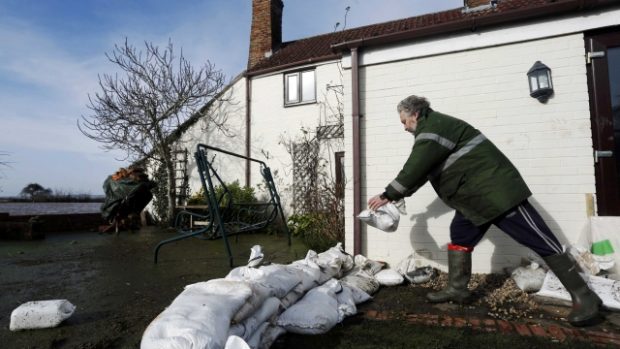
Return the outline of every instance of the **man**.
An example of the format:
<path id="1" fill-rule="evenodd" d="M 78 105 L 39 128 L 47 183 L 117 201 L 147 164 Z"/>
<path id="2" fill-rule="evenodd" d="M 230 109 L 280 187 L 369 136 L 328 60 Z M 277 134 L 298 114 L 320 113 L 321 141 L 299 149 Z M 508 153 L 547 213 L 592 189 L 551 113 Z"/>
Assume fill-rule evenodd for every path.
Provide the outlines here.
<path id="1" fill-rule="evenodd" d="M 405 130 L 415 135 L 415 144 L 403 168 L 382 194 L 372 197 L 368 202 L 369 208 L 375 210 L 386 203 L 414 194 L 428 179 L 442 200 L 456 211 L 450 227 L 451 242 L 448 246 L 448 261 L 449 275 L 447 287 L 439 292 L 430 293 L 426 296 L 430 302 L 465 301 L 471 295 L 467 287 L 471 274 L 471 252 L 492 224 L 496 226 L 520 243 L 530 248 L 543 258 L 571 295 L 573 307 L 568 319 L 573 326 L 587 326 L 602 320 L 599 310 L 602 303 L 599 297 L 590 290 L 578 272 L 578 268 L 567 252 L 563 252 L 561 245 L 532 205 L 527 200 L 531 193 L 518 171 L 505 155 L 478 130 L 462 120 L 433 111 L 425 97 L 411 96 L 401 101 L 396 107 Z"/>

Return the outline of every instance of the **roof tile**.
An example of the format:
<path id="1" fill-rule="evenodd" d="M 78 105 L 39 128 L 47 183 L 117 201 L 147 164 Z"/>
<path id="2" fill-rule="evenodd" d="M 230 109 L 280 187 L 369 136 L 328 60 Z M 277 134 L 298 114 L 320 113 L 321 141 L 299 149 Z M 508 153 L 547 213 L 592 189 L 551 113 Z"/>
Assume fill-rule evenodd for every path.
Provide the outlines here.
<path id="1" fill-rule="evenodd" d="M 377 24 L 369 25 L 282 43 L 281 47 L 271 56 L 257 63 L 253 68 L 248 70 L 250 74 L 266 70 L 288 67 L 292 65 L 301 64 L 336 58 L 340 57 L 340 53 L 333 52 L 332 45 L 359 39 L 368 39 L 385 35 L 432 27 L 437 25 L 500 14 L 518 10 L 533 8 L 551 3 L 563 3 L 571 0 L 500 0 L 495 7 L 483 7 L 478 11 L 463 11 L 462 7 L 450 10 L 401 19 Z"/>

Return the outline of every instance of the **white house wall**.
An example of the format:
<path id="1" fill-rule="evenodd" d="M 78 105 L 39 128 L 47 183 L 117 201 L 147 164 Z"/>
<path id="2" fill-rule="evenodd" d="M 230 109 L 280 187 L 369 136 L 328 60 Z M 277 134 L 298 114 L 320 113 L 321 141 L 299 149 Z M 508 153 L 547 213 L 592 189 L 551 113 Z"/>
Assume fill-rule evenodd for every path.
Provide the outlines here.
<path id="1" fill-rule="evenodd" d="M 580 15 L 571 15 L 556 19 L 552 22 L 546 20 L 508 26 L 490 29 L 480 29 L 471 32 L 444 36 L 440 40 L 436 37 L 425 39 L 417 39 L 407 43 L 396 44 L 391 46 L 376 48 L 365 48 L 360 56 L 360 65 L 364 66 L 401 60 L 480 48 L 534 40 L 585 32 L 583 31 L 620 24 L 620 9 L 609 9 L 590 13 L 586 16 Z M 344 68 L 351 68 L 350 56 L 346 55 L 342 60 Z"/>
<path id="2" fill-rule="evenodd" d="M 466 120 L 479 129 L 509 157 L 520 171 L 534 194 L 531 200 L 563 244 L 576 242 L 587 222 L 586 193 L 595 193 L 595 183 L 583 35 L 578 33 L 556 37 L 367 66 L 360 69 L 361 132 L 362 202 L 364 207 L 368 198 L 383 191 L 385 186 L 396 176 L 408 156 L 414 141 L 399 122 L 395 106 L 404 97 L 413 94 L 427 97 L 435 110 Z M 362 254 L 395 264 L 414 251 L 432 260 L 435 266 L 446 268 L 446 245 L 449 241 L 449 225 L 454 213 L 438 199 L 431 186 L 427 184 L 406 201 L 408 214 L 401 218 L 399 229 L 393 233 L 386 233 L 366 226 L 362 226 Z M 497 271 L 504 267 L 513 267 L 532 252 L 493 227 L 473 252 L 473 268 L 475 272 Z M 526 73 L 538 59 L 551 68 L 555 94 L 545 105 L 530 97 Z M 352 161 L 348 155 L 345 162 L 348 181 L 346 193 L 346 249 L 353 250 Z M 345 147 L 347 154 L 352 154 L 351 125 L 351 69 L 345 71 Z"/>
<path id="3" fill-rule="evenodd" d="M 189 179 L 190 195 L 199 191 L 202 186 L 194 157 L 197 145 L 201 143 L 245 155 L 245 122 L 246 118 L 245 99 L 245 78 L 240 78 L 233 82 L 221 95 L 219 100 L 214 102 L 206 112 L 207 116 L 200 119 L 183 134 L 180 141 L 175 145 L 178 150 L 188 149 L 188 162 L 187 166 Z M 215 156 L 213 164 L 217 172 L 227 184 L 237 180 L 242 186 L 245 182 L 245 162 L 220 153 L 209 154 L 210 161 Z M 216 127 L 214 121 L 224 124 L 224 129 Z"/>
<path id="4" fill-rule="evenodd" d="M 285 145 L 286 142 L 299 140 L 302 135 L 302 128 L 307 129 L 312 133 L 319 124 L 332 123 L 334 119 L 332 110 L 338 103 L 334 94 L 334 88 L 342 84 L 340 63 L 331 62 L 317 66 L 315 70 L 317 103 L 285 107 L 283 98 L 284 88 L 283 72 L 252 78 L 251 115 L 251 147 L 252 157 L 265 161 L 271 169 L 286 212 L 292 212 L 293 205 L 292 198 L 292 187 L 293 179 L 292 159 Z M 342 151 L 342 141 L 331 141 L 323 143 L 321 156 L 325 159 L 333 159 L 333 152 Z M 256 170 L 252 168 L 252 185 L 256 186 L 261 179 Z"/>

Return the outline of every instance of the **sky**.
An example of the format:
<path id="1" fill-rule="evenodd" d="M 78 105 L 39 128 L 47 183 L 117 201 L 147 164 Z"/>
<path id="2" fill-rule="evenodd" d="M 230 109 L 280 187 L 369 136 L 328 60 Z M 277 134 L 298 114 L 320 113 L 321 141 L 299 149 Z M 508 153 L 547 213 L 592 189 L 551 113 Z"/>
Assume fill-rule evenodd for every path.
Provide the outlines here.
<path id="1" fill-rule="evenodd" d="M 81 116 L 92 115 L 87 107 L 89 95 L 99 92 L 98 75 L 115 73 L 116 67 L 106 59 L 105 53 L 111 53 L 115 44 L 123 44 L 125 40 L 139 48 L 147 41 L 163 48 L 171 40 L 176 54 L 182 53 L 196 68 L 209 61 L 231 80 L 246 68 L 251 18 L 251 0 L 0 0 L 0 162 L 8 162 L 8 166 L 0 166 L 0 196 L 16 196 L 28 183 L 38 183 L 44 187 L 61 193 L 103 195 L 102 184 L 108 175 L 129 164 L 121 152 L 103 151 L 99 144 L 83 135 L 76 126 Z M 283 41 L 287 41 L 332 32 L 338 22 L 340 30 L 459 7 L 464 4 L 461 0 L 284 0 L 282 31 Z"/>

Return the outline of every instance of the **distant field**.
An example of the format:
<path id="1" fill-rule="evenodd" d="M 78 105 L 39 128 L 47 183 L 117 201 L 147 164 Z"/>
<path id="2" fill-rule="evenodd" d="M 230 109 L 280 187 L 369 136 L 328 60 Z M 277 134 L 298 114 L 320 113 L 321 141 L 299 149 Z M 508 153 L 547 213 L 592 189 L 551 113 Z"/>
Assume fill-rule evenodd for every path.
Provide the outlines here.
<path id="1" fill-rule="evenodd" d="M 33 202 L 0 202 L 0 213 L 8 213 L 13 216 L 20 215 L 47 214 L 65 214 L 88 213 L 96 213 L 100 212 L 101 202 Z"/>

